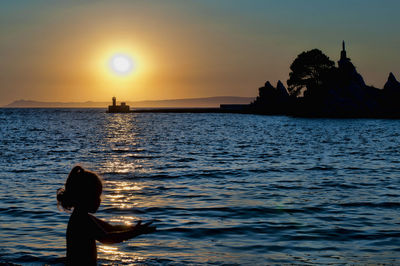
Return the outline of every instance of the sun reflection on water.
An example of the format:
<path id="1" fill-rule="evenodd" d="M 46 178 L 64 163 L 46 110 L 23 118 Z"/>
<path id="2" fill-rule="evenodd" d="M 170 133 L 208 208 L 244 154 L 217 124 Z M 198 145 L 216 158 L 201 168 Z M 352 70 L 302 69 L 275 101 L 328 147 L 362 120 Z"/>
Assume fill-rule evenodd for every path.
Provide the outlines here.
<path id="1" fill-rule="evenodd" d="M 110 221 L 111 223 L 118 224 L 132 225 L 136 223 L 136 221 L 140 220 L 140 217 L 134 216 L 129 216 L 123 215 L 125 216 L 119 216 L 111 218 Z"/>
<path id="2" fill-rule="evenodd" d="M 118 262 L 119 263 L 121 262 L 125 264 L 130 264 L 143 262 L 146 258 L 130 253 L 126 253 L 119 250 L 118 247 L 114 246 L 110 246 L 102 244 L 98 246 L 99 255 L 99 259 L 102 260 L 111 261 L 110 265 L 114 265 L 113 261 L 114 262 Z M 101 264 L 104 265 L 108 265 L 106 264 Z"/>
<path id="3" fill-rule="evenodd" d="M 127 174 L 132 173 L 134 172 L 136 168 L 141 168 L 141 166 L 136 163 L 132 162 L 128 162 L 124 161 L 120 156 L 118 157 L 111 157 L 104 165 L 105 170 L 106 168 L 106 172 L 122 174 Z"/>
<path id="4" fill-rule="evenodd" d="M 151 165 L 147 159 L 148 155 L 142 145 L 146 136 L 141 134 L 141 130 L 137 125 L 138 123 L 136 114 L 111 114 L 106 117 L 107 120 L 104 125 L 103 142 L 103 150 L 106 155 L 102 164 L 102 172 L 116 174 L 125 174 L 134 175 L 139 172 L 144 172 L 149 171 Z"/>
<path id="5" fill-rule="evenodd" d="M 135 114 L 112 114 L 107 117 L 107 122 L 104 128 L 103 149 L 105 156 L 101 165 L 105 180 L 104 201 L 102 206 L 106 211 L 106 220 L 114 224 L 120 224 L 131 225 L 135 224 L 140 220 L 146 221 L 155 218 L 147 213 L 147 208 L 167 208 L 176 204 L 176 200 L 165 196 L 166 188 L 150 178 L 149 181 L 146 177 L 162 172 L 158 159 L 162 153 L 158 147 L 149 147 L 148 142 L 160 137 L 147 132 L 144 134 L 142 128 L 138 128 Z M 110 247 L 100 244 L 99 249 L 99 258 L 105 260 L 110 264 L 117 262 L 124 264 L 136 264 L 140 265 L 147 262 L 151 256 L 162 257 L 163 252 L 158 253 L 153 251 L 149 255 L 148 251 L 158 244 L 149 236 L 140 239 L 127 241 L 123 244 Z M 165 247 L 176 251 L 179 247 L 183 249 L 188 245 L 187 241 L 177 241 L 181 244 L 173 242 Z M 185 198 L 180 206 L 194 207 L 191 199 Z M 185 215 L 181 224 L 188 224 L 192 222 Z M 183 252 L 176 252 L 182 257 L 188 256 Z M 146 128 L 152 128 L 152 124 Z"/>

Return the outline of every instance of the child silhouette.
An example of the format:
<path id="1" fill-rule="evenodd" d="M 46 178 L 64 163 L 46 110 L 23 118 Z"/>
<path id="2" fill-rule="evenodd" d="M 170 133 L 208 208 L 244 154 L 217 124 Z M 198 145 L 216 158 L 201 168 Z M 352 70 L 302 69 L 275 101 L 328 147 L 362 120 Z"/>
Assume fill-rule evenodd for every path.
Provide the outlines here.
<path id="1" fill-rule="evenodd" d="M 79 166 L 75 166 L 71 171 L 67 179 L 64 188 L 57 189 L 57 197 L 58 205 L 67 211 L 73 211 L 69 219 L 66 236 L 67 244 L 67 265 L 97 265 L 97 257 L 96 240 L 106 244 L 118 243 L 142 234 L 152 233 L 156 230 L 156 226 L 150 226 L 151 222 L 143 224 L 139 221 L 135 226 L 117 225 L 112 225 L 96 217 L 89 213 L 95 213 L 100 206 L 102 190 L 103 185 L 101 180 L 97 174 L 86 170 Z"/>

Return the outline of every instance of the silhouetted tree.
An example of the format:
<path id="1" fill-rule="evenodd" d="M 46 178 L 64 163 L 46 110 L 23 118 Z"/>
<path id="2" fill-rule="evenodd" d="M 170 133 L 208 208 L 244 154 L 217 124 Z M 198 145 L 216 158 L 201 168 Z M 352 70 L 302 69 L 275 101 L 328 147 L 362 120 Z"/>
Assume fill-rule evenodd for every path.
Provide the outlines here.
<path id="1" fill-rule="evenodd" d="M 293 71 L 289 73 L 289 78 L 287 82 L 290 95 L 298 96 L 307 89 L 309 96 L 311 90 L 315 90 L 322 87 L 325 79 L 330 76 L 330 74 L 334 68 L 334 62 L 330 60 L 328 56 L 327 56 L 318 49 L 314 49 L 309 51 L 301 53 L 297 57 L 293 62 L 290 67 L 291 71 Z"/>

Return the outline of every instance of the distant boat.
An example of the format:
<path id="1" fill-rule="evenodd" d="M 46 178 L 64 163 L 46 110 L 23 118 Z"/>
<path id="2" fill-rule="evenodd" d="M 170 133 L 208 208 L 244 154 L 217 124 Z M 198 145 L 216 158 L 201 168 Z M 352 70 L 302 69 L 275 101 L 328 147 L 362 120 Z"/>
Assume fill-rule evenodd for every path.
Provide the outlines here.
<path id="1" fill-rule="evenodd" d="M 125 103 L 126 102 L 121 102 L 121 105 L 116 105 L 116 97 L 113 97 L 112 100 L 112 105 L 110 105 L 109 104 L 107 113 L 129 113 L 130 111 L 130 106 Z"/>

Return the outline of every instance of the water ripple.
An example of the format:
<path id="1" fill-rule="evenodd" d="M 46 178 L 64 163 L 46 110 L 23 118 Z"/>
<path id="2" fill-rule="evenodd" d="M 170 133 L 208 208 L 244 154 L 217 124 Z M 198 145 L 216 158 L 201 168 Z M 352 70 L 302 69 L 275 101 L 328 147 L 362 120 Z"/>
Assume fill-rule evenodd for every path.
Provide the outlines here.
<path id="1" fill-rule="evenodd" d="M 69 214 L 58 211 L 55 200 L 55 192 L 64 182 L 71 167 L 78 163 L 101 174 L 105 185 L 102 205 L 97 215 L 113 222 L 131 224 L 140 219 L 147 221 L 154 219 L 159 231 L 115 246 L 99 245 L 99 258 L 101 264 L 176 265 L 233 265 L 298 264 L 302 265 L 373 264 L 400 265 L 400 240 L 398 212 L 400 205 L 400 171 L 398 153 L 400 145 L 400 121 L 368 119 L 302 119 L 248 115 L 220 114 L 107 114 L 102 109 L 0 109 L 0 182 L 0 261 L 22 264 L 62 264 L 65 259 L 65 232 Z"/>

